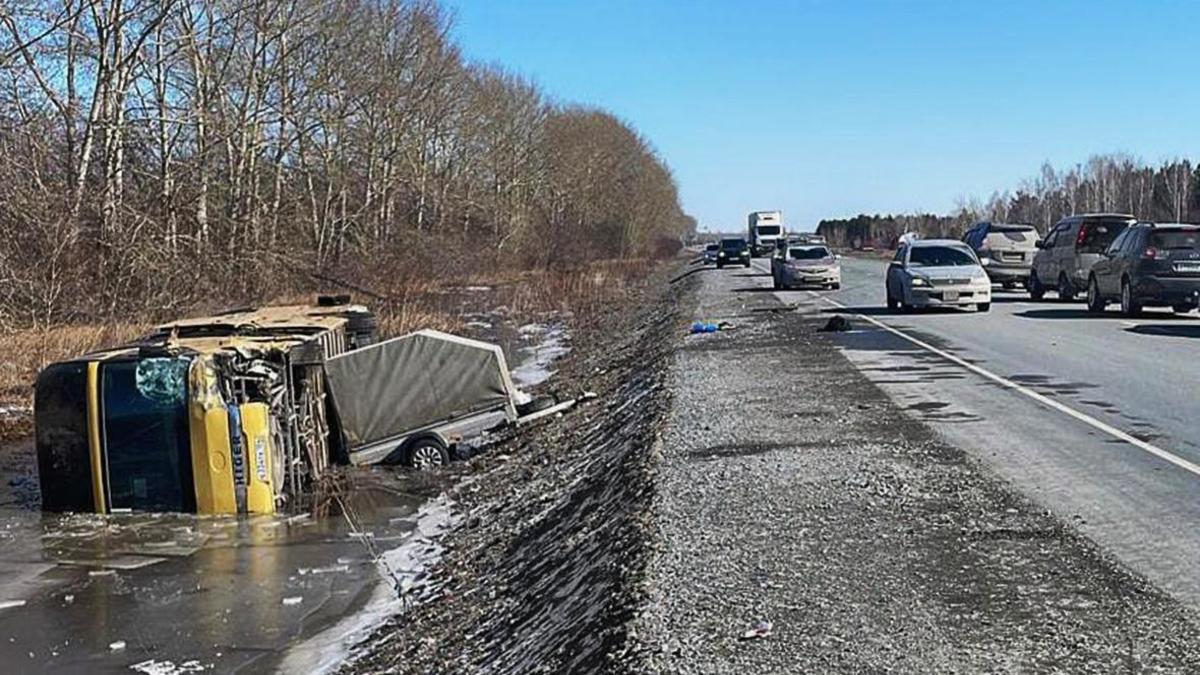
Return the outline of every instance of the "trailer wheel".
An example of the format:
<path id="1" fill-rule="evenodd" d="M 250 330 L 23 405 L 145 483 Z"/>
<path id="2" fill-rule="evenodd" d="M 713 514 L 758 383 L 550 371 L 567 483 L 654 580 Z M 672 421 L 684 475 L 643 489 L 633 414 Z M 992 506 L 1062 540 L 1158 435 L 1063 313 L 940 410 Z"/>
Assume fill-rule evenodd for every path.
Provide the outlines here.
<path id="1" fill-rule="evenodd" d="M 448 465 L 450 461 L 449 451 L 445 444 L 436 438 L 426 437 L 410 443 L 405 456 L 407 465 L 416 470 L 428 470 Z"/>
<path id="2" fill-rule="evenodd" d="M 524 404 L 516 406 L 518 414 L 523 417 L 549 408 L 557 404 L 557 400 L 553 396 L 544 395 L 534 397 L 528 402 Z"/>

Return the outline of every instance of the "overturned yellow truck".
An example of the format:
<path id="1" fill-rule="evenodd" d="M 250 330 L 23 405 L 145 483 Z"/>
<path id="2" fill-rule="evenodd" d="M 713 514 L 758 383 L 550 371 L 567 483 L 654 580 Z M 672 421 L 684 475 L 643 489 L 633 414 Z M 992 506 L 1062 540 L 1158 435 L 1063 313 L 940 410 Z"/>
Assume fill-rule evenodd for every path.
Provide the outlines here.
<path id="1" fill-rule="evenodd" d="M 43 510 L 95 512 L 164 511 L 212 514 L 271 513 L 296 503 L 336 463 L 404 462 L 419 467 L 446 463 L 455 444 L 467 436 L 562 409 L 551 402 L 530 399 L 513 386 L 502 352 L 498 346 L 427 330 L 385 341 L 376 341 L 376 319 L 368 309 L 337 296 L 321 298 L 317 304 L 246 309 L 165 324 L 133 343 L 49 365 L 40 373 L 35 386 L 35 435 Z"/>

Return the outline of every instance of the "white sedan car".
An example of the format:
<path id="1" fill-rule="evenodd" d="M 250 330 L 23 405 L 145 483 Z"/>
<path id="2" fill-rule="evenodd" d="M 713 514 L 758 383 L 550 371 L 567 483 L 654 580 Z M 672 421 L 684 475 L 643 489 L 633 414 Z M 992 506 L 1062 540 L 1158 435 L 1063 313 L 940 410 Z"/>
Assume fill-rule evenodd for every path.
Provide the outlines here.
<path id="1" fill-rule="evenodd" d="M 974 305 L 980 312 L 988 312 L 991 304 L 991 283 L 983 267 L 988 261 L 981 261 L 969 246 L 954 240 L 914 240 L 901 245 L 887 270 L 885 282 L 888 308 L 893 310 L 920 307 L 963 306 Z"/>
<path id="2" fill-rule="evenodd" d="M 794 288 L 800 286 L 814 286 L 837 290 L 841 285 L 840 256 L 835 255 L 826 245 L 791 245 L 777 251 L 772 260 L 772 273 L 775 290 Z"/>

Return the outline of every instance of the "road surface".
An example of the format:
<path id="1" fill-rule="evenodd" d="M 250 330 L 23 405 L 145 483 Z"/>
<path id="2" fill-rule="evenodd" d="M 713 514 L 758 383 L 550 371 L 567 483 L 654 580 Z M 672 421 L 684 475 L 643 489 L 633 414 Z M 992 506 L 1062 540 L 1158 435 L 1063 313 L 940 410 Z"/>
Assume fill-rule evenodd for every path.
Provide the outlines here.
<path id="1" fill-rule="evenodd" d="M 1025 293 L 996 291 L 990 313 L 955 310 L 894 314 L 884 308 L 884 260 L 848 258 L 843 260 L 843 285 L 840 291 L 780 291 L 776 297 L 802 312 L 845 313 L 855 329 L 836 338 L 843 351 L 858 368 L 906 409 L 985 464 L 1025 494 L 1077 528 L 1108 553 L 1194 609 L 1200 607 L 1200 435 L 1195 383 L 1200 381 L 1200 318 L 1148 309 L 1143 317 L 1129 321 L 1113 311 L 1101 317 L 1090 316 L 1081 302 L 1031 301 Z M 756 268 L 769 270 L 766 260 L 755 260 Z M 769 276 L 752 280 L 766 286 Z"/>

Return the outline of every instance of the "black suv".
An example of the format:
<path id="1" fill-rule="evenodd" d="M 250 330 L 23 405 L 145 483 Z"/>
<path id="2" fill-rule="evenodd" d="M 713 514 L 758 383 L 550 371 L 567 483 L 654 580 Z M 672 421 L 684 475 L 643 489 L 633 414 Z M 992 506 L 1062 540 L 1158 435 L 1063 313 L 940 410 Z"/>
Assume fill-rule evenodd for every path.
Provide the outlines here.
<path id="1" fill-rule="evenodd" d="M 1138 316 L 1143 306 L 1169 306 L 1179 313 L 1188 312 L 1200 306 L 1200 225 L 1136 223 L 1118 235 L 1103 253 L 1103 257 L 1092 267 L 1088 282 L 1087 298 L 1089 311 L 1098 313 L 1103 311 L 1108 302 L 1115 300 L 1120 303 L 1122 313 L 1128 316 Z"/>
<path id="2" fill-rule="evenodd" d="M 751 266 L 751 255 L 750 250 L 745 239 L 741 238 L 727 238 L 720 241 L 720 247 L 717 253 L 716 266 L 721 268 L 728 264 L 741 264 L 748 268 Z"/>

